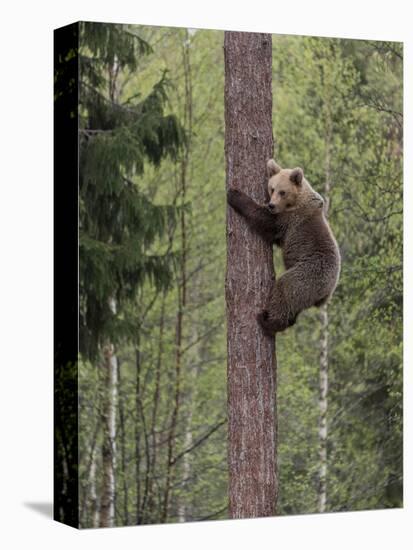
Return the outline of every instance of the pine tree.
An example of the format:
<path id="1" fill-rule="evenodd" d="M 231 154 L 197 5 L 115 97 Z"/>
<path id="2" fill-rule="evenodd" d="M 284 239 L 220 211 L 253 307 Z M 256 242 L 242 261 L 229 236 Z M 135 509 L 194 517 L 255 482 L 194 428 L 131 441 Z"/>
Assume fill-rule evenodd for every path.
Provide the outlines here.
<path id="1" fill-rule="evenodd" d="M 79 183 L 80 204 L 79 211 L 80 283 L 80 344 L 82 353 L 93 361 L 107 338 L 112 342 L 132 336 L 137 329 L 123 307 L 137 292 L 147 278 L 159 288 L 167 288 L 171 277 L 170 270 L 173 257 L 167 250 L 160 253 L 154 252 L 154 245 L 168 231 L 168 225 L 174 222 L 176 211 L 174 205 L 155 205 L 140 188 L 138 177 L 143 174 L 145 161 L 157 167 L 165 157 L 176 159 L 185 136 L 175 116 L 166 112 L 168 81 L 165 72 L 145 99 L 135 93 L 133 97 L 123 99 L 120 86 L 125 74 L 136 71 L 140 57 L 151 53 L 151 47 L 127 26 L 96 23 L 82 23 L 80 30 L 80 98 L 79 149 L 80 178 Z M 117 315 L 113 314 L 110 303 L 115 299 Z"/>

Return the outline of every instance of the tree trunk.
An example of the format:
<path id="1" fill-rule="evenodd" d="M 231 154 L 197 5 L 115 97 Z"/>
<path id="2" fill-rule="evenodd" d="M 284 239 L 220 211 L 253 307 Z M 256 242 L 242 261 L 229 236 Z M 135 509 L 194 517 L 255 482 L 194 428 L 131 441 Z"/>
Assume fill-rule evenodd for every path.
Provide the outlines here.
<path id="1" fill-rule="evenodd" d="M 196 393 L 198 373 L 198 366 L 200 359 L 198 346 L 194 346 L 190 351 L 188 359 L 188 367 L 190 379 L 189 389 L 186 396 L 187 408 L 187 413 L 184 444 L 184 449 L 191 449 L 193 445 L 193 435 L 192 430 L 193 412 L 196 401 Z M 178 504 L 178 521 L 182 523 L 188 520 L 188 513 L 187 502 L 190 497 L 188 489 L 192 466 L 192 460 L 191 453 L 187 452 L 183 457 L 182 474 L 182 486 L 181 495 Z M 191 328 L 191 341 L 196 342 L 198 339 L 198 332 L 196 323 L 192 323 Z"/>
<path id="2" fill-rule="evenodd" d="M 116 428 L 117 384 L 117 362 L 113 344 L 108 344 L 104 350 L 104 389 L 105 395 L 102 414 L 103 432 L 102 459 L 102 485 L 99 527 L 114 527 L 115 486 L 115 461 L 116 451 L 115 444 Z"/>
<path id="3" fill-rule="evenodd" d="M 178 502 L 178 520 L 181 524 L 187 521 L 187 506 L 186 508 L 187 487 L 188 481 L 190 477 L 191 471 L 191 460 L 190 453 L 186 453 L 183 458 L 182 477 L 182 493 Z M 184 443 L 184 449 L 191 448 L 193 443 L 192 430 L 192 403 L 190 403 L 188 414 L 186 422 L 186 427 Z"/>
<path id="4" fill-rule="evenodd" d="M 276 463 L 276 372 L 275 337 L 264 335 L 255 317 L 263 307 L 275 279 L 272 249 L 261 237 L 249 229 L 244 219 L 228 207 L 227 212 L 227 272 L 226 276 L 228 383 L 228 413 L 229 429 L 228 450 L 229 472 L 229 513 L 234 519 L 275 515 L 278 489 Z M 261 204 L 266 200 L 266 162 L 272 155 L 272 40 L 269 34 L 225 32 L 225 122 L 226 184 L 236 186 Z"/>
<path id="5" fill-rule="evenodd" d="M 113 527 L 115 516 L 115 470 L 116 448 L 116 420 L 118 373 L 117 360 L 112 342 L 108 342 L 105 346 L 103 351 L 104 359 L 104 379 L 103 390 L 105 394 L 102 413 L 103 433 L 102 456 L 102 485 L 101 502 L 99 524 L 100 527 Z M 120 67 L 116 55 L 112 65 L 108 64 L 109 88 L 109 94 L 110 100 L 114 103 L 118 103 L 118 90 L 117 81 Z M 113 296 L 109 298 L 109 306 L 114 317 L 117 312 L 117 303 Z"/>
<path id="6" fill-rule="evenodd" d="M 168 453 L 167 472 L 162 519 L 165 523 L 168 517 L 172 483 L 173 479 L 174 454 L 176 445 L 176 431 L 181 401 L 181 387 L 182 353 L 184 317 L 187 303 L 187 268 L 188 246 L 186 213 L 184 207 L 180 214 L 180 229 L 181 245 L 178 280 L 178 307 L 175 332 L 175 344 L 176 348 L 175 359 L 175 391 L 174 404 L 168 442 Z M 192 133 L 192 86 L 190 56 L 190 40 L 188 30 L 186 30 L 184 41 L 182 48 L 185 85 L 185 94 L 183 119 L 183 125 L 186 129 L 187 139 L 183 157 L 180 164 L 180 186 L 179 193 L 182 205 L 186 203 L 188 171 L 190 156 Z"/>
<path id="7" fill-rule="evenodd" d="M 123 494 L 123 525 L 129 525 L 129 517 L 128 504 L 129 498 L 127 474 L 126 440 L 126 429 L 124 403 L 126 390 L 123 389 L 121 375 L 120 362 L 118 358 L 117 365 L 118 387 L 118 399 L 119 417 L 120 439 L 121 470 L 122 474 Z"/>
<path id="8" fill-rule="evenodd" d="M 161 511 L 157 510 L 155 497 L 154 484 L 156 479 L 158 439 L 156 429 L 158 418 L 158 411 L 160 403 L 160 396 L 162 365 L 164 341 L 165 309 L 165 291 L 162 297 L 159 325 L 159 339 L 158 354 L 156 363 L 155 378 L 155 385 L 153 397 L 153 405 L 150 424 L 150 450 L 151 454 L 150 461 L 150 466 L 148 492 L 148 502 L 143 511 L 144 514 L 142 522 L 147 523 L 155 518 L 158 523 Z"/>
<path id="9" fill-rule="evenodd" d="M 162 518 L 162 524 L 167 521 L 169 513 L 170 500 L 174 474 L 173 470 L 174 466 L 174 456 L 176 445 L 176 433 L 181 402 L 181 383 L 183 328 L 184 313 L 186 305 L 186 235 L 185 212 L 186 211 L 182 210 L 181 217 L 181 232 L 182 246 L 180 266 L 180 276 L 181 280 L 178 284 L 178 309 L 176 317 L 175 330 L 175 382 L 172 414 L 168 437 L 168 444 L 165 487 Z M 183 187 L 183 198 L 185 195 L 185 187 Z"/>
<path id="10" fill-rule="evenodd" d="M 99 511 L 97 495 L 96 490 L 96 463 L 97 459 L 96 452 L 96 448 L 94 448 L 92 454 L 92 460 L 90 470 L 90 494 L 91 516 L 91 526 L 96 529 L 99 525 Z"/>
<path id="11" fill-rule="evenodd" d="M 320 513 L 325 512 L 327 496 L 326 488 L 327 468 L 327 403 L 328 381 L 328 306 L 326 304 L 321 307 L 320 314 L 321 327 L 320 344 L 320 359 L 319 382 L 319 473 L 319 482 L 318 505 L 318 510 Z"/>
<path id="12" fill-rule="evenodd" d="M 328 303 L 320 308 L 320 320 L 321 324 L 320 335 L 320 357 L 319 380 L 319 479 L 318 502 L 318 510 L 321 514 L 326 511 L 327 493 L 327 417 L 328 374 L 329 330 Z M 328 216 L 330 202 L 331 174 L 331 155 L 332 125 L 329 96 L 327 94 L 326 106 L 325 161 L 325 180 L 324 187 L 325 209 L 325 215 Z"/>
<path id="13" fill-rule="evenodd" d="M 136 375 L 135 398 L 135 407 L 136 411 L 135 426 L 135 471 L 136 493 L 136 524 L 138 525 L 142 523 L 141 514 L 141 427 L 139 424 L 139 405 L 141 398 L 141 362 L 140 339 L 139 334 L 136 349 Z"/>

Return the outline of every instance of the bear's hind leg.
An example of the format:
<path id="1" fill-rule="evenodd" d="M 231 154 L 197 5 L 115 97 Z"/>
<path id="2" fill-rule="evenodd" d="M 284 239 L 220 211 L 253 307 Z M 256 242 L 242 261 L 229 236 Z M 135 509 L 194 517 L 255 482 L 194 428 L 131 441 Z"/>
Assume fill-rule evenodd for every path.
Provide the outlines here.
<path id="1" fill-rule="evenodd" d="M 257 319 L 265 333 L 270 334 L 283 331 L 294 324 L 297 316 L 290 312 L 284 296 L 282 277 L 280 280 L 276 282 L 269 298 L 266 308 L 257 315 Z"/>
<path id="2" fill-rule="evenodd" d="M 261 326 L 262 329 L 265 334 L 272 335 L 275 331 L 276 333 L 277 328 L 274 324 L 270 319 L 268 310 L 262 310 L 257 316 L 257 320 Z"/>

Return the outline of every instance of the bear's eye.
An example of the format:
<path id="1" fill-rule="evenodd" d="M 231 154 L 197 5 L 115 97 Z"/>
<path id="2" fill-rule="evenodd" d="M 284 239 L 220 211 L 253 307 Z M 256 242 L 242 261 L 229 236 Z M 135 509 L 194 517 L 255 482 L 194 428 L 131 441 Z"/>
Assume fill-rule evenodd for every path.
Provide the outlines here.
<path id="1" fill-rule="evenodd" d="M 281 190 L 280 192 L 279 190 L 279 195 L 281 196 L 285 196 L 286 192 L 285 194 L 285 191 Z"/>

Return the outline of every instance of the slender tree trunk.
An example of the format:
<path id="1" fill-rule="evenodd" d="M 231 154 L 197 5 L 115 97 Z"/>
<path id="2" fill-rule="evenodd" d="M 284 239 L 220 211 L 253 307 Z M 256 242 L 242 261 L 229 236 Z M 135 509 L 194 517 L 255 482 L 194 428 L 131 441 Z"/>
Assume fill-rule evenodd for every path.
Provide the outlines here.
<path id="1" fill-rule="evenodd" d="M 228 450 L 229 472 L 229 507 L 232 518 L 244 518 L 275 515 L 278 490 L 276 462 L 276 361 L 274 336 L 265 336 L 256 320 L 256 315 L 263 307 L 275 279 L 272 249 L 261 237 L 251 231 L 242 217 L 228 207 L 227 212 L 227 272 L 226 276 L 228 383 L 228 413 L 229 429 Z M 272 40 L 269 34 L 225 32 L 225 119 L 226 183 L 240 189 L 260 203 L 266 201 L 266 162 L 272 155 Z"/>
<path id="2" fill-rule="evenodd" d="M 182 474 L 182 495 L 179 500 L 178 507 L 178 521 L 183 524 L 187 519 L 187 510 L 185 498 L 186 496 L 186 492 L 187 482 L 190 476 L 191 468 L 190 457 L 190 453 L 184 455 L 183 459 Z M 192 405 L 190 402 L 189 410 L 186 422 L 186 427 L 184 443 L 184 448 L 190 448 L 193 442 L 192 431 Z"/>
<path id="3" fill-rule="evenodd" d="M 168 442 L 168 450 L 167 473 L 163 510 L 163 522 L 166 522 L 169 511 L 169 505 L 173 474 L 176 430 L 181 400 L 181 381 L 182 359 L 183 327 L 184 318 L 187 301 L 187 259 L 188 251 L 186 211 L 182 208 L 180 218 L 181 256 L 179 268 L 178 299 L 178 308 L 176 320 L 175 339 L 176 350 L 175 357 L 175 380 L 174 403 Z M 190 59 L 190 39 L 188 31 L 186 31 L 182 51 L 185 83 L 184 126 L 187 131 L 187 141 L 180 167 L 180 193 L 182 205 L 186 202 L 187 185 L 192 129 L 192 85 Z"/>
<path id="4" fill-rule="evenodd" d="M 136 351 L 136 375 L 135 398 L 135 407 L 136 411 L 135 426 L 135 470 L 136 492 L 136 518 L 135 520 L 137 525 L 141 524 L 141 481 L 140 477 L 141 463 L 141 431 L 139 425 L 139 405 L 141 397 L 141 365 L 140 342 L 139 336 Z"/>
<path id="5" fill-rule="evenodd" d="M 328 434 L 327 425 L 327 410 L 328 406 L 327 399 L 328 394 L 329 338 L 329 327 L 328 304 L 324 304 L 320 310 L 320 356 L 319 379 L 319 479 L 318 502 L 318 510 L 321 514 L 326 511 L 327 495 L 327 438 Z M 325 213 L 327 217 L 329 211 L 331 180 L 331 157 L 332 123 L 331 118 L 329 97 L 327 97 L 326 104 L 326 123 L 325 146 L 325 181 L 324 185 Z"/>
<path id="6" fill-rule="evenodd" d="M 91 524 L 93 528 L 97 528 L 99 525 L 99 509 L 97 496 L 96 489 L 96 465 L 97 459 L 96 446 L 92 453 L 92 458 L 90 470 L 90 497 L 91 519 Z"/>
<path id="7" fill-rule="evenodd" d="M 83 493 L 82 500 L 79 504 L 80 518 L 80 528 L 93 526 L 94 528 L 99 526 L 99 506 L 96 487 L 97 449 L 97 441 L 99 432 L 101 428 L 101 414 L 99 413 L 94 430 L 87 449 L 89 456 L 86 470 L 88 474 L 84 477 L 88 480 L 83 489 Z M 98 382 L 96 389 L 95 395 L 91 402 L 92 405 L 89 410 L 89 417 L 93 418 L 95 407 L 100 411 L 102 406 L 100 396 L 102 390 Z M 79 458 L 79 463 L 84 463 L 87 461 Z"/>
<path id="8" fill-rule="evenodd" d="M 117 399 L 117 359 L 114 350 L 114 345 L 108 341 L 103 350 L 104 360 L 104 365 L 103 390 L 105 395 L 104 399 L 102 415 L 103 433 L 102 456 L 102 485 L 100 503 L 99 527 L 113 527 L 115 518 L 115 471 L 116 449 L 116 421 Z M 118 94 L 117 79 L 120 67 L 116 56 L 112 65 L 108 65 L 108 70 L 109 96 L 112 102 L 117 102 L 118 98 Z M 115 298 L 113 296 L 109 298 L 109 305 L 113 315 L 115 316 L 117 312 L 117 306 Z"/>
<path id="9" fill-rule="evenodd" d="M 155 385 L 153 397 L 153 405 L 150 423 L 150 432 L 149 436 L 151 457 L 150 458 L 150 470 L 148 492 L 148 503 L 144 510 L 143 523 L 147 523 L 148 519 L 153 521 L 156 516 L 156 521 L 160 522 L 160 516 L 159 509 L 155 513 L 156 505 L 154 487 L 154 480 L 156 475 L 157 465 L 157 449 L 158 439 L 156 431 L 156 425 L 158 418 L 158 410 L 160 403 L 160 390 L 161 380 L 164 339 L 165 311 L 165 291 L 162 297 L 160 318 L 159 323 L 159 343 L 155 374 Z"/>
<path id="10" fill-rule="evenodd" d="M 117 362 L 113 344 L 107 344 L 104 349 L 104 389 L 105 395 L 102 414 L 103 432 L 102 459 L 102 482 L 100 516 L 99 527 L 110 527 L 114 526 L 115 488 L 115 465 L 116 449 L 115 445 L 116 427 L 117 385 Z"/>
<path id="11" fill-rule="evenodd" d="M 182 49 L 182 53 L 185 81 L 185 101 L 184 110 L 185 108 L 184 122 L 187 132 L 187 144 L 183 161 L 182 180 L 182 190 L 186 195 L 187 179 L 187 175 L 189 167 L 189 160 L 192 132 L 192 75 L 190 57 L 190 36 L 187 29 Z M 183 497 L 178 500 L 178 518 L 179 522 L 186 522 L 185 488 L 190 475 L 191 466 L 190 465 L 190 457 L 188 453 L 183 459 L 182 478 Z M 187 394 L 187 400 L 188 412 L 186 422 L 184 446 L 185 449 L 191 447 L 192 443 L 192 410 L 193 406 L 192 399 L 192 392 L 190 388 Z M 192 368 L 189 358 L 189 367 L 192 377 L 191 387 L 193 388 L 196 377 L 196 367 Z M 197 340 L 195 327 L 192 327 L 192 342 Z M 187 254 L 186 238 L 184 252 L 186 258 Z M 186 229 L 184 226 L 185 231 L 182 231 L 182 235 L 186 234 Z M 185 225 L 185 218 L 183 217 L 183 221 Z M 186 291 L 186 280 L 185 282 L 185 293 Z"/>
<path id="12" fill-rule="evenodd" d="M 117 374 L 118 378 L 118 389 L 119 417 L 120 439 L 121 470 L 122 472 L 123 496 L 123 521 L 124 525 L 129 525 L 129 520 L 128 503 L 129 497 L 128 493 L 127 470 L 126 447 L 126 429 L 125 422 L 124 399 L 124 393 L 122 385 L 120 362 L 118 358 L 117 366 L 118 370 Z"/>
<path id="13" fill-rule="evenodd" d="M 143 435 L 143 452 L 145 460 L 143 491 L 139 515 L 139 523 L 143 523 L 148 500 L 150 481 L 150 467 L 151 463 L 150 450 L 150 444 L 146 418 L 142 398 L 142 392 L 137 393 L 137 413 L 139 418 L 139 422 Z"/>
<path id="14" fill-rule="evenodd" d="M 188 358 L 188 362 L 190 378 L 190 387 L 186 396 L 187 408 L 187 413 L 184 445 L 184 449 L 192 449 L 193 441 L 192 422 L 193 418 L 193 411 L 196 393 L 196 383 L 198 375 L 200 357 L 198 351 L 198 346 L 194 346 Z M 188 480 L 190 479 L 192 466 L 191 453 L 187 453 L 183 456 L 182 475 L 182 495 L 179 501 L 178 508 L 178 520 L 182 523 L 187 521 L 187 507 L 186 502 L 188 498 Z M 198 340 L 198 333 L 196 325 L 192 324 L 191 339 L 194 342 Z"/>
<path id="15" fill-rule="evenodd" d="M 181 219 L 181 236 L 182 242 L 181 263 L 180 267 L 181 282 L 178 288 L 178 309 L 176 318 L 175 333 L 175 377 L 174 400 L 168 440 L 166 478 L 162 518 L 162 522 L 165 523 L 168 517 L 172 483 L 173 481 L 174 456 L 176 445 L 176 431 L 181 401 L 181 379 L 182 357 L 183 323 L 184 311 L 186 304 L 186 249 L 185 214 L 182 210 Z"/>
<path id="16" fill-rule="evenodd" d="M 148 432 L 146 417 L 143 404 L 144 384 L 141 388 L 141 363 L 140 338 L 138 335 L 138 340 L 136 352 L 136 385 L 135 402 L 136 412 L 135 435 L 135 454 L 136 460 L 135 464 L 136 482 L 136 524 L 142 524 L 145 517 L 149 494 L 151 461 L 150 452 L 150 436 Z M 143 469 L 143 465 L 142 456 L 145 460 Z"/>
<path id="17" fill-rule="evenodd" d="M 99 501 L 96 488 L 97 455 L 97 438 L 101 425 L 99 417 L 91 440 L 89 444 L 90 448 L 89 453 L 89 459 L 87 469 L 87 483 L 85 487 L 81 505 L 80 506 L 80 516 L 81 520 L 80 525 L 82 527 L 90 527 L 97 528 L 99 525 Z M 95 403 L 98 402 L 98 410 L 100 410 L 101 405 L 100 400 L 96 397 Z M 99 394 L 100 387 L 99 386 L 95 396 Z M 93 414 L 92 410 L 89 414 Z"/>
<path id="18" fill-rule="evenodd" d="M 328 306 L 326 304 L 321 307 L 320 314 L 321 327 L 320 344 L 320 359 L 319 382 L 319 474 L 318 511 L 322 513 L 326 510 L 327 493 L 326 489 L 327 469 L 327 404 L 328 382 Z"/>

